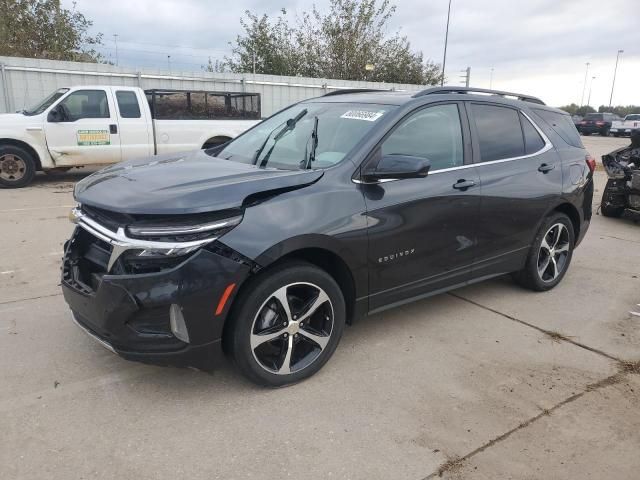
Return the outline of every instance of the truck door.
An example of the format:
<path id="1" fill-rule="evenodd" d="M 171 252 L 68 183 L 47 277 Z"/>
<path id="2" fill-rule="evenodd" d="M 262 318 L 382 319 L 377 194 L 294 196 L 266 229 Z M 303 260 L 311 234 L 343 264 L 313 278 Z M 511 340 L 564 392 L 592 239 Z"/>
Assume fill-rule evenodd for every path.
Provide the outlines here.
<path id="1" fill-rule="evenodd" d="M 73 91 L 61 100 L 52 110 L 57 110 L 58 114 L 54 119 L 50 113 L 45 124 L 45 132 L 48 149 L 57 166 L 99 164 L 109 164 L 121 161 L 120 141 L 115 108 L 111 97 L 105 89 L 84 89 Z"/>
<path id="2" fill-rule="evenodd" d="M 153 134 L 151 126 L 152 119 L 151 119 L 147 105 L 147 101 L 142 92 L 138 89 L 122 87 L 113 87 L 118 113 L 118 122 L 122 161 L 145 157 L 153 155 Z"/>

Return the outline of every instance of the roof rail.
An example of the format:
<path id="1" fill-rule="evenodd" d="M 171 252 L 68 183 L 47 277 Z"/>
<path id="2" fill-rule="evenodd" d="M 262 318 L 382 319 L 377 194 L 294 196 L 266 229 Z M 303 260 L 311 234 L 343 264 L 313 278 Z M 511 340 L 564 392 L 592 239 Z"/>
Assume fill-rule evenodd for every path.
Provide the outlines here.
<path id="1" fill-rule="evenodd" d="M 449 93 L 464 94 L 471 94 L 478 93 L 489 94 L 504 97 L 512 97 L 518 100 L 537 104 L 546 105 L 541 99 L 533 96 L 516 93 L 487 89 L 468 87 L 444 86 L 446 87 L 434 87 L 423 90 L 413 95 L 414 98 L 433 94 L 445 94 Z"/>
<path id="2" fill-rule="evenodd" d="M 393 90 L 388 90 L 368 88 L 345 88 L 337 90 L 321 95 L 324 97 L 328 96 L 332 96 L 346 94 L 358 93 L 377 92 L 389 92 Z"/>

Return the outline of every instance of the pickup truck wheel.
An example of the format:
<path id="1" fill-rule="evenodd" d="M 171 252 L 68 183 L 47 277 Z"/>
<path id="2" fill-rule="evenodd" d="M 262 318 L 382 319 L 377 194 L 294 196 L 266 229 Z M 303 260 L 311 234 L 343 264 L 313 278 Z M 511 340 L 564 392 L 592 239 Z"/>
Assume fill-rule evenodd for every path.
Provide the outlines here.
<path id="1" fill-rule="evenodd" d="M 541 227 L 533 241 L 524 268 L 520 271 L 512 274 L 513 279 L 522 286 L 528 289 L 536 291 L 544 291 L 549 290 L 560 283 L 567 271 L 571 261 L 575 240 L 573 226 L 568 216 L 562 213 L 555 213 L 548 217 Z"/>
<path id="2" fill-rule="evenodd" d="M 344 297 L 335 280 L 323 270 L 304 262 L 289 262 L 263 272 L 246 286 L 234 302 L 238 307 L 233 313 L 230 340 L 230 351 L 240 371 L 249 379 L 263 386 L 278 387 L 298 382 L 316 373 L 329 359 L 337 347 L 345 325 L 346 313 Z"/>
<path id="3" fill-rule="evenodd" d="M 9 188 L 17 188 L 24 187 L 32 181 L 36 172 L 36 164 L 32 155 L 22 148 L 10 145 L 4 145 L 0 147 L 0 187 Z"/>

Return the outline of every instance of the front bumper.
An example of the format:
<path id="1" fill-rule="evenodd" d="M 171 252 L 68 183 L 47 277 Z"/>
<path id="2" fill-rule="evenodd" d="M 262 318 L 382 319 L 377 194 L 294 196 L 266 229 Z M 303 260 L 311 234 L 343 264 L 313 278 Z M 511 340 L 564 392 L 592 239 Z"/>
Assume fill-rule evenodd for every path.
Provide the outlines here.
<path id="1" fill-rule="evenodd" d="M 174 267 L 154 273 L 119 275 L 91 272 L 91 282 L 87 282 L 88 274 L 82 271 L 86 262 L 78 256 L 79 243 L 87 242 L 87 234 L 77 226 L 74 235 L 65 248 L 61 284 L 64 297 L 77 324 L 104 346 L 126 359 L 162 365 L 189 366 L 204 369 L 211 369 L 220 360 L 222 331 L 233 297 L 250 272 L 250 265 L 220 254 L 225 250 L 202 248 Z M 188 343 L 177 338 L 171 331 L 169 310 L 172 303 L 180 307 L 189 338 Z M 235 286 L 223 309 L 216 313 L 219 301 L 230 283 Z"/>

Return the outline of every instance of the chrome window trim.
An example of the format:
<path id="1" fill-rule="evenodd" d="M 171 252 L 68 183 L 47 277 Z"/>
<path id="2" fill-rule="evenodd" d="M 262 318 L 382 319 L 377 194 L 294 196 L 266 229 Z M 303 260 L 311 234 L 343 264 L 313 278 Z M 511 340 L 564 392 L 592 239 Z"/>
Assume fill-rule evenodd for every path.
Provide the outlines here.
<path id="1" fill-rule="evenodd" d="M 164 242 L 143 240 L 127 237 L 124 227 L 119 227 L 116 232 L 111 231 L 86 215 L 78 207 L 74 207 L 70 214 L 70 220 L 78 226 L 101 240 L 113 245 L 107 268 L 107 273 L 109 273 L 113 265 L 122 254 L 128 250 L 136 249 L 138 250 L 153 249 L 157 249 L 165 251 L 170 254 L 175 250 L 184 250 L 184 253 L 188 253 L 218 238 L 216 235 L 208 238 L 186 242 Z"/>
<path id="2" fill-rule="evenodd" d="M 540 155 L 549 151 L 554 148 L 554 146 L 546 135 L 533 119 L 525 112 L 520 109 L 515 109 L 519 112 L 532 124 L 543 140 L 545 144 L 541 149 L 533 153 L 520 156 L 483 162 L 472 163 L 449 168 L 439 169 L 432 172 L 430 171 L 426 178 L 429 176 L 453 171 L 462 170 L 474 167 L 497 164 L 531 158 L 535 156 Z M 385 183 L 391 181 L 396 181 L 401 179 L 388 179 L 372 182 L 366 182 L 356 179 L 352 179 L 353 183 L 360 184 L 374 184 Z"/>

